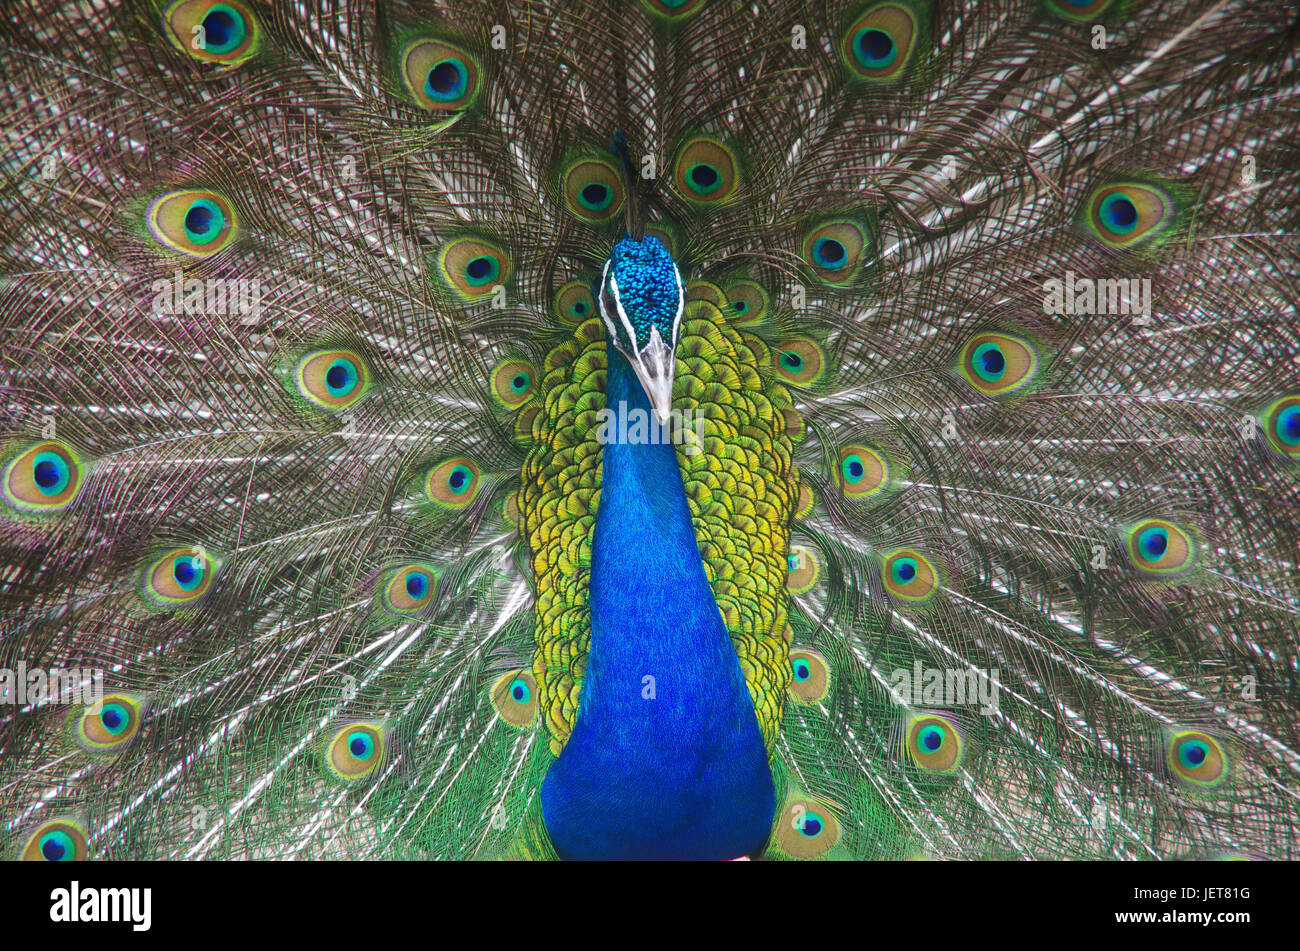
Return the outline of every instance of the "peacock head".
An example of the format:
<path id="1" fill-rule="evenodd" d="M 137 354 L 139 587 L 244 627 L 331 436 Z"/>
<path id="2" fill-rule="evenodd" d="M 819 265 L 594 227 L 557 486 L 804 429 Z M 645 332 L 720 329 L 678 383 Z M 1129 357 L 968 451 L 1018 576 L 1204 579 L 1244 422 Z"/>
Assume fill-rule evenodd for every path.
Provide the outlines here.
<path id="1" fill-rule="evenodd" d="M 676 346 L 684 304 L 684 290 L 679 272 L 670 254 L 658 238 L 648 235 L 639 240 L 627 236 L 618 242 L 603 270 L 598 298 L 601 315 L 612 343 L 629 362 L 642 386 L 659 421 L 666 424 L 671 408 Z"/>

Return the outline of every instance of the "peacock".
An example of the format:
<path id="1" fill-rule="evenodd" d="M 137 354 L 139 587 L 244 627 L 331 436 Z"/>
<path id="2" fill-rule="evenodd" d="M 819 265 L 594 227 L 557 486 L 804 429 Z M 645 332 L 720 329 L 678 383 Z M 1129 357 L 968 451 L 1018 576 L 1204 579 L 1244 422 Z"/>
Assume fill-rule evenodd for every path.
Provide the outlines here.
<path id="1" fill-rule="evenodd" d="M 588 0 L 572 4 L 519 0 L 17 0 L 1 26 L 0 343 L 0 843 L 17 859 L 1166 859 L 1300 856 L 1300 6 L 1244 0 Z"/>

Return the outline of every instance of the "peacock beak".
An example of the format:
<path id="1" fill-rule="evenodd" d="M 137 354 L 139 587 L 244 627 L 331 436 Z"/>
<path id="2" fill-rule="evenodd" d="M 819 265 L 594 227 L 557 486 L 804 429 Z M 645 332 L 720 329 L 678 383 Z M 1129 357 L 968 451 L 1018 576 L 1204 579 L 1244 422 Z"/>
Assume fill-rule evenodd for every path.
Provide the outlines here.
<path id="1" fill-rule="evenodd" d="M 672 350 L 662 338 L 657 327 L 652 329 L 646 346 L 638 351 L 630 362 L 649 400 L 655 415 L 661 425 L 667 424 L 672 407 L 672 390 L 675 367 L 675 358 Z"/>

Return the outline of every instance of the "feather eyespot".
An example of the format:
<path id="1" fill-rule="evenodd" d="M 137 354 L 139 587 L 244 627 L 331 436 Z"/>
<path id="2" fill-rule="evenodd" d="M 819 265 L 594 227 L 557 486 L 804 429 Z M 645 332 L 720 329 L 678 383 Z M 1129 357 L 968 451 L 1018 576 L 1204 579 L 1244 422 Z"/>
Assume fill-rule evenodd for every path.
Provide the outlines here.
<path id="1" fill-rule="evenodd" d="M 803 237 L 802 258 L 817 277 L 828 285 L 843 286 L 850 284 L 857 278 L 872 249 L 871 232 L 865 223 L 849 218 L 826 221 L 812 229 Z"/>
<path id="2" fill-rule="evenodd" d="M 612 162 L 604 159 L 586 158 L 573 163 L 561 174 L 562 189 L 567 209 L 577 218 L 593 224 L 602 224 L 616 218 L 623 206 L 624 188 L 621 173 Z"/>
<path id="3" fill-rule="evenodd" d="M 709 205 L 728 201 L 736 195 L 739 187 L 740 165 L 738 157 L 734 151 L 716 139 L 700 136 L 687 141 L 679 150 L 674 166 L 674 182 L 679 195 L 698 205 Z"/>
<path id="4" fill-rule="evenodd" d="M 818 580 L 819 566 L 818 560 L 810 550 L 801 546 L 792 546 L 787 557 L 787 565 L 786 588 L 792 594 L 802 594 L 812 589 Z"/>
<path id="5" fill-rule="evenodd" d="M 535 368 L 528 362 L 511 360 L 499 364 L 494 370 L 492 376 L 492 393 L 499 403 L 507 409 L 513 410 L 527 402 L 535 394 L 537 384 Z"/>
<path id="6" fill-rule="evenodd" d="M 965 756 L 965 738 L 961 729 L 954 720 L 942 715 L 933 713 L 908 715 L 903 728 L 903 751 L 908 761 L 929 773 L 942 774 L 953 774 L 962 766 Z"/>
<path id="7" fill-rule="evenodd" d="M 367 363 L 359 354 L 349 350 L 324 350 L 310 353 L 299 360 L 295 368 L 295 381 L 297 389 L 302 397 L 319 407 L 331 411 L 340 411 L 354 404 L 363 397 L 370 388 L 371 378 Z"/>
<path id="8" fill-rule="evenodd" d="M 1035 348 L 1026 340 L 1006 334 L 989 332 L 974 335 L 961 351 L 959 369 L 965 379 L 980 392 L 993 396 L 1000 396 L 1022 389 L 1034 380 L 1038 367 L 1038 358 Z"/>
<path id="9" fill-rule="evenodd" d="M 172 549 L 144 570 L 142 592 L 146 600 L 155 607 L 166 610 L 194 603 L 204 597 L 210 589 L 220 566 L 220 560 L 199 547 Z"/>
<path id="10" fill-rule="evenodd" d="M 1192 788 L 1213 788 L 1222 784 L 1229 774 L 1229 758 L 1222 745 L 1216 738 L 1202 731 L 1187 730 L 1174 733 L 1168 739 L 1166 763 L 1173 777 L 1182 784 Z"/>
<path id="11" fill-rule="evenodd" d="M 388 755 L 389 739 L 384 723 L 358 721 L 345 725 L 336 731 L 326 745 L 325 756 L 325 765 L 331 775 L 342 782 L 353 783 L 372 778 L 384 763 Z"/>
<path id="12" fill-rule="evenodd" d="M 857 499 L 871 498 L 880 495 L 888 485 L 890 474 L 889 465 L 882 454 L 866 446 L 852 445 L 842 448 L 839 457 L 839 477 L 841 492 L 846 498 Z"/>
<path id="13" fill-rule="evenodd" d="M 502 249 L 485 240 L 476 238 L 460 238 L 447 243 L 439 253 L 438 262 L 443 277 L 455 292 L 468 300 L 478 300 L 490 295 L 496 285 L 507 283 L 510 273 L 510 260 Z"/>
<path id="14" fill-rule="evenodd" d="M 1138 523 L 1129 529 L 1127 546 L 1130 560 L 1135 568 L 1144 573 L 1167 576 L 1177 576 L 1187 573 L 1195 567 L 1197 556 L 1197 547 L 1189 533 L 1172 522 L 1162 519 L 1148 519 Z"/>
<path id="15" fill-rule="evenodd" d="M 806 799 L 791 801 L 780 813 L 776 834 L 776 843 L 782 851 L 794 858 L 807 859 L 820 857 L 829 852 L 840 839 L 841 832 L 838 820 L 832 811 L 823 803 Z"/>
<path id="16" fill-rule="evenodd" d="M 939 574 L 932 562 L 924 556 L 911 549 L 900 549 L 886 556 L 883 565 L 883 583 L 890 596 L 916 605 L 928 601 L 939 591 Z"/>
<path id="17" fill-rule="evenodd" d="M 1129 182 L 1108 185 L 1095 190 L 1086 202 L 1087 223 L 1093 234 L 1105 244 L 1119 248 L 1135 246 L 1153 239 L 1170 227 L 1175 217 L 1175 202 L 1172 196 L 1163 190 L 1147 185 Z"/>
<path id="18" fill-rule="evenodd" d="M 426 479 L 426 489 L 429 499 L 438 505 L 449 508 L 462 508 L 469 505 L 477 495 L 481 486 L 481 471 L 475 462 L 467 457 L 455 457 L 436 465 L 429 473 Z"/>
<path id="19" fill-rule="evenodd" d="M 817 344 L 807 338 L 794 338 L 782 342 L 775 347 L 772 352 L 773 365 L 777 374 L 783 382 L 800 387 L 811 386 L 822 377 L 825 364 L 825 358 L 821 349 Z"/>
<path id="20" fill-rule="evenodd" d="M 146 211 L 146 220 L 149 232 L 164 247 L 194 257 L 208 257 L 228 247 L 237 235 L 237 217 L 228 200 L 218 193 L 210 190 L 192 189 L 166 193 L 153 200 Z"/>
<path id="21" fill-rule="evenodd" d="M 438 583 L 438 571 L 429 564 L 417 563 L 394 569 L 382 583 L 383 605 L 391 614 L 403 616 L 421 613 L 432 604 Z"/>
<path id="22" fill-rule="evenodd" d="M 518 670 L 504 674 L 496 680 L 490 691 L 491 702 L 502 720 L 513 726 L 521 728 L 529 726 L 536 721 L 539 709 L 536 684 L 532 674 L 526 670 Z"/>
<path id="23" fill-rule="evenodd" d="M 88 834 L 81 823 L 70 819 L 57 819 L 42 824 L 29 836 L 19 856 L 21 861 L 83 861 L 89 858 Z"/>
<path id="24" fill-rule="evenodd" d="M 164 15 L 164 21 L 175 44 L 195 59 L 227 66 L 235 66 L 245 61 L 257 52 L 261 39 L 260 24 L 244 4 L 234 0 L 215 2 L 211 0 L 184 0 L 172 5 Z"/>
<path id="25" fill-rule="evenodd" d="M 562 286 L 555 296 L 554 307 L 557 314 L 565 324 L 577 325 L 590 318 L 596 313 L 595 304 L 589 284 L 582 281 L 572 281 Z"/>
<path id="26" fill-rule="evenodd" d="M 815 703 L 825 698 L 829 690 L 830 676 L 829 667 L 824 657 L 819 653 L 810 649 L 800 648 L 790 650 L 791 674 L 790 693 L 796 700 L 807 703 Z"/>
<path id="27" fill-rule="evenodd" d="M 903 4 L 883 3 L 874 6 L 857 19 L 844 35 L 841 55 L 852 75 L 863 80 L 887 81 L 899 78 L 905 70 L 913 54 L 919 30 L 916 14 Z"/>
<path id="28" fill-rule="evenodd" d="M 462 49 L 448 42 L 436 39 L 420 39 L 409 44 L 401 54 L 402 77 L 407 90 L 418 107 L 430 111 L 445 112 L 465 109 L 472 103 L 478 92 L 480 71 L 477 61 Z"/>
<path id="29" fill-rule="evenodd" d="M 85 750 L 92 753 L 115 752 L 124 748 L 137 736 L 148 705 L 144 698 L 131 694 L 119 693 L 105 695 L 98 704 L 73 715 L 73 739 Z"/>
<path id="30" fill-rule="evenodd" d="M 768 316 L 771 304 L 771 297 L 767 290 L 758 282 L 747 279 L 740 279 L 727 284 L 723 291 L 724 304 L 719 308 L 736 324 L 741 326 L 760 322 Z"/>
<path id="31" fill-rule="evenodd" d="M 21 514 L 44 515 L 60 511 L 71 505 L 78 495 L 83 484 L 84 468 L 76 452 L 66 444 L 52 440 L 38 443 L 21 453 L 6 466 L 3 473 L 3 497 L 7 505 Z"/>
<path id="32" fill-rule="evenodd" d="M 1292 459 L 1300 459 L 1300 395 L 1289 395 L 1272 404 L 1263 414 L 1262 427 L 1269 445 L 1277 452 Z"/>

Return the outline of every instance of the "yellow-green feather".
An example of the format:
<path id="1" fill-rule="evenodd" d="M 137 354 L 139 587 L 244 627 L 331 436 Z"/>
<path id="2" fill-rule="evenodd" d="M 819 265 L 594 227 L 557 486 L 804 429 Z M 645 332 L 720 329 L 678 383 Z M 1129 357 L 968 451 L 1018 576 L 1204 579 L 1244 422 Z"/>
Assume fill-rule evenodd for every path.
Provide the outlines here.
<path id="1" fill-rule="evenodd" d="M 790 526 L 799 497 L 799 474 L 793 463 L 785 413 L 794 411 L 788 391 L 770 375 L 771 350 L 760 340 L 729 327 L 720 310 L 705 301 L 691 301 L 685 309 L 678 348 L 673 405 L 697 425 L 676 448 L 704 566 L 725 625 L 735 645 L 766 743 L 771 747 L 778 732 L 789 679 L 786 573 Z M 532 556 L 538 620 L 533 668 L 552 751 L 558 755 L 573 728 L 590 639 L 588 600 L 591 542 L 600 486 L 599 412 L 605 405 L 606 345 L 601 321 L 592 318 L 546 356 L 540 410 L 532 422 L 533 447 L 523 467 L 519 504 L 521 526 Z"/>

